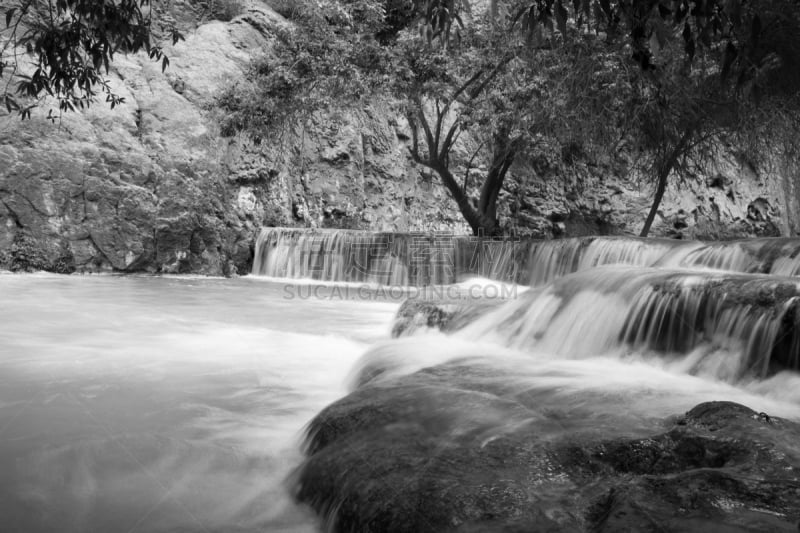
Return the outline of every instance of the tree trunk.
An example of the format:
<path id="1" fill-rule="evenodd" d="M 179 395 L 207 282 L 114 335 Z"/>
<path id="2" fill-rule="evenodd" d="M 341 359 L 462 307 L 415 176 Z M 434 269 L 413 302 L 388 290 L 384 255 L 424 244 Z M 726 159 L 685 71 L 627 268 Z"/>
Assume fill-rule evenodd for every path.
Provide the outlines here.
<path id="1" fill-rule="evenodd" d="M 691 127 L 686 129 L 681 137 L 671 150 L 661 162 L 659 166 L 659 172 L 657 186 L 652 205 L 639 237 L 647 237 L 653 223 L 659 207 L 665 193 L 669 177 L 673 169 L 681 156 L 686 152 L 690 141 L 696 131 Z"/>
<path id="2" fill-rule="evenodd" d="M 670 164 L 668 168 L 664 169 L 659 173 L 658 182 L 656 190 L 651 207 L 639 237 L 647 237 L 658 210 L 666 189 L 669 174 L 673 168 Z"/>
<path id="3" fill-rule="evenodd" d="M 490 0 L 489 5 L 489 9 L 490 21 L 492 25 L 496 25 L 498 18 L 498 4 L 497 0 Z"/>
<path id="4" fill-rule="evenodd" d="M 495 235 L 498 231 L 498 227 L 495 219 L 489 217 L 482 211 L 477 209 L 470 203 L 469 198 L 465 191 L 459 186 L 455 178 L 447 167 L 441 164 L 431 165 L 431 168 L 438 173 L 453 198 L 456 202 L 461 213 L 470 226 L 474 235 Z"/>
<path id="5" fill-rule="evenodd" d="M 489 172 L 482 186 L 478 206 L 478 210 L 488 219 L 493 221 L 497 227 L 497 201 L 506 175 L 516 155 L 512 147 L 513 143 L 509 138 L 509 131 L 504 128 L 494 134 L 494 147 Z"/>

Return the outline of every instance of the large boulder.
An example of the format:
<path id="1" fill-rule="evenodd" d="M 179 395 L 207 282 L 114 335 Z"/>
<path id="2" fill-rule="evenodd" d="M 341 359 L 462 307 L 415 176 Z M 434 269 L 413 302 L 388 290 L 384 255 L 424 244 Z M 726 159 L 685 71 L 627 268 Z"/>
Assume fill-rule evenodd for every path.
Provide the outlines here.
<path id="1" fill-rule="evenodd" d="M 703 402 L 682 415 L 649 418 L 641 415 L 648 409 L 627 408 L 623 399 L 616 408 L 602 409 L 609 397 L 589 394 L 571 407 L 554 400 L 559 391 L 543 387 L 521 387 L 513 369 L 463 359 L 429 367 L 401 377 L 376 374 L 364 377 L 356 391 L 322 411 L 308 426 L 307 459 L 293 477 L 296 497 L 319 512 L 333 531 L 411 532 L 622 531 L 797 531 L 800 511 L 800 424 L 768 415 L 731 402 Z"/>

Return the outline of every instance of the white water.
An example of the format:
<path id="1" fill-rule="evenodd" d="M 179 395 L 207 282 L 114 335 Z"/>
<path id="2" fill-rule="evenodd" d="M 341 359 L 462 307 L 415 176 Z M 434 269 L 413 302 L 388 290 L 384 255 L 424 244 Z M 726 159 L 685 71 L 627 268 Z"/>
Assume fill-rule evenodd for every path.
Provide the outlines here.
<path id="1" fill-rule="evenodd" d="M 315 284 L 246 279 L 0 275 L 0 295 L 5 306 L 0 335 L 0 532 L 317 532 L 316 518 L 291 502 L 284 479 L 300 461 L 299 440 L 304 425 L 326 405 L 345 394 L 357 367 L 372 364 L 387 370 L 378 381 L 441 363 L 464 361 L 472 367 L 474 379 L 498 382 L 515 394 L 536 395 L 544 408 L 564 412 L 561 431 L 602 431 L 613 438 L 638 432 L 648 434 L 668 415 L 680 413 L 705 400 L 732 400 L 769 414 L 800 420 L 800 375 L 786 371 L 764 380 L 726 381 L 718 366 L 737 358 L 737 346 L 702 346 L 678 358 L 663 358 L 629 347 L 621 351 L 617 334 L 629 305 L 621 291 L 592 292 L 591 287 L 627 283 L 627 275 L 607 276 L 616 269 L 600 269 L 591 274 L 580 274 L 562 285 L 576 288 L 566 312 L 555 314 L 559 301 L 548 302 L 547 288 L 511 293 L 520 303 L 512 303 L 450 337 L 437 333 L 389 341 L 390 322 L 404 294 L 350 284 Z M 468 295 L 473 286 L 484 292 L 494 283 L 476 279 L 453 287 Z"/>
<path id="2" fill-rule="evenodd" d="M 737 241 L 710 242 L 599 236 L 538 241 L 481 239 L 470 236 L 441 233 L 423 234 L 394 234 L 332 229 L 263 228 L 256 242 L 253 273 L 261 276 L 401 286 L 448 284 L 476 275 L 498 280 L 541 286 L 568 274 L 606 265 L 623 265 L 698 269 L 794 276 L 800 274 L 800 238 L 761 238 Z"/>
<path id="3" fill-rule="evenodd" d="M 135 277 L 92 277 L 0 274 L 0 294 L 5 308 L 0 326 L 0 532 L 159 532 L 316 531 L 316 518 L 292 503 L 283 484 L 287 475 L 300 461 L 298 441 L 304 424 L 324 406 L 344 394 L 346 375 L 368 344 L 387 336 L 397 303 L 288 298 L 283 286 L 245 278 L 237 280 Z"/>

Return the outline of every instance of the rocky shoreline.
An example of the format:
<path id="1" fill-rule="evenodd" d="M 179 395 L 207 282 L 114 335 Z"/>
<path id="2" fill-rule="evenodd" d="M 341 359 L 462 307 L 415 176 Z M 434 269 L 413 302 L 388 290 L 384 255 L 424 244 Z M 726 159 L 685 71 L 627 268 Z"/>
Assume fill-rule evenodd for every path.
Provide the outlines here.
<path id="1" fill-rule="evenodd" d="M 631 393 L 637 404 L 629 404 L 624 392 L 617 393 L 586 385 L 570 391 L 565 383 L 571 367 L 530 358 L 505 360 L 503 354 L 482 356 L 480 346 L 458 358 L 448 359 L 449 344 L 464 342 L 435 333 L 454 331 L 491 310 L 497 302 L 450 302 L 409 299 L 398 310 L 392 332 L 395 341 L 366 354 L 353 381 L 354 390 L 319 413 L 308 425 L 305 444 L 306 460 L 291 478 L 296 499 L 314 509 L 330 531 L 419 532 L 613 532 L 798 531 L 800 520 L 800 424 L 729 401 L 702 401 L 684 412 L 662 412 L 645 399 L 653 391 Z M 418 361 L 406 359 L 421 350 Z"/>
<path id="2" fill-rule="evenodd" d="M 541 401 L 541 396 L 510 395 L 497 386 L 486 388 L 485 373 L 490 369 L 461 363 L 430 367 L 403 378 L 364 385 L 320 413 L 310 424 L 307 441 L 308 457 L 294 477 L 296 499 L 311 506 L 333 531 L 418 532 L 627 531 L 796 531 L 800 522 L 800 425 L 730 402 L 708 402 L 650 424 L 664 428 L 654 433 L 604 438 L 590 428 L 578 431 L 562 419 L 571 415 Z M 597 426 L 613 424 L 613 420 L 597 419 Z"/>

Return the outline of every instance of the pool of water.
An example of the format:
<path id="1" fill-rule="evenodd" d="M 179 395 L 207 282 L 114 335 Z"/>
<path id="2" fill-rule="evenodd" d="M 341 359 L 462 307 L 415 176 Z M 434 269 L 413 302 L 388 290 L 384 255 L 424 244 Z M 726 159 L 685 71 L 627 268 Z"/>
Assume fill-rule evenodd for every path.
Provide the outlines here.
<path id="1" fill-rule="evenodd" d="M 284 285 L 251 278 L 233 279 L 0 274 L 0 295 L 3 305 L 0 334 L 0 511 L 3 532 L 158 532 L 317 531 L 316 520 L 310 512 L 291 503 L 284 479 L 300 461 L 299 441 L 304 425 L 328 403 L 344 394 L 348 370 L 369 344 L 389 336 L 391 318 L 400 303 L 373 298 L 346 300 L 328 292 L 317 298 Z"/>
<path id="2" fill-rule="evenodd" d="M 229 280 L 197 277 L 19 275 L 0 272 L 0 298 L 4 305 L 0 328 L 0 529 L 3 533 L 74 532 L 153 532 L 158 533 L 319 532 L 319 520 L 307 509 L 293 503 L 287 478 L 302 461 L 301 444 L 304 427 L 322 408 L 346 394 L 360 368 L 370 364 L 385 369 L 384 380 L 450 361 L 467 361 L 475 378 L 488 387 L 535 399 L 540 409 L 561 411 L 564 421 L 550 437 L 589 431 L 605 438 L 658 433 L 666 416 L 682 412 L 705 400 L 731 400 L 774 415 L 800 420 L 800 374 L 786 371 L 765 379 L 730 381 L 712 362 L 735 360 L 736 352 L 724 347 L 702 346 L 687 354 L 663 357 L 598 339 L 607 337 L 608 320 L 625 313 L 610 295 L 591 292 L 599 284 L 582 273 L 566 281 L 578 291 L 561 318 L 549 319 L 549 292 L 514 290 L 506 294 L 516 301 L 452 335 L 424 331 L 413 337 L 389 340 L 392 318 L 409 289 L 247 277 Z M 468 295 L 493 285 L 484 279 L 448 287 Z M 505 342 L 508 332 L 526 332 L 526 328 L 543 329 L 524 343 Z M 502 428 L 506 421 L 486 412 L 488 426 Z M 595 276 L 615 279 L 615 270 L 599 269 Z"/>

